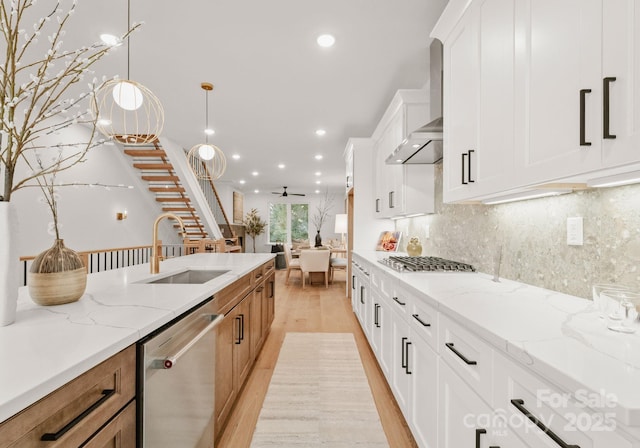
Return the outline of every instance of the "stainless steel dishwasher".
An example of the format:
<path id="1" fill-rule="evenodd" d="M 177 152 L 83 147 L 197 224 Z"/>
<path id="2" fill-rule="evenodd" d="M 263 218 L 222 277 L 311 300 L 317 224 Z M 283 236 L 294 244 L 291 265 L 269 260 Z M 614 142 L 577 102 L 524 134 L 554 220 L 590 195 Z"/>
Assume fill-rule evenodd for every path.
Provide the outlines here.
<path id="1" fill-rule="evenodd" d="M 213 447 L 213 415 L 214 411 L 216 327 L 224 316 L 216 313 L 217 307 L 212 297 L 205 303 L 166 325 L 148 336 L 138 343 L 138 446 L 151 448 L 200 447 Z"/>

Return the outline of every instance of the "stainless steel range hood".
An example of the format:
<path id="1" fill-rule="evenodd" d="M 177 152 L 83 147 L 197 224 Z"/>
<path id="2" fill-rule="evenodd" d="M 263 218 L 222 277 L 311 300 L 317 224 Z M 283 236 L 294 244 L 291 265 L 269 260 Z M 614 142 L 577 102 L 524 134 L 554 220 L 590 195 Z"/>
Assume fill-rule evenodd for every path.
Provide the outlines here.
<path id="1" fill-rule="evenodd" d="M 435 38 L 430 47 L 430 109 L 431 117 L 439 117 L 411 133 L 386 160 L 386 164 L 433 164 L 441 161 L 443 153 L 442 87 L 442 43 Z"/>

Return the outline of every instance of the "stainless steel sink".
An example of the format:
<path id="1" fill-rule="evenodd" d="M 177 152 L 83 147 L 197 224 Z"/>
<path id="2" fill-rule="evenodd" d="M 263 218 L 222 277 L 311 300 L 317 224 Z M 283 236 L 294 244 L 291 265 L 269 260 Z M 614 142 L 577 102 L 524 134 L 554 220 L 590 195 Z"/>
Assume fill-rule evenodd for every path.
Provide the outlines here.
<path id="1" fill-rule="evenodd" d="M 218 270 L 196 269 L 190 269 L 167 276 L 143 281 L 143 283 L 164 284 L 200 284 L 205 283 L 217 277 L 229 272 L 229 270 Z"/>

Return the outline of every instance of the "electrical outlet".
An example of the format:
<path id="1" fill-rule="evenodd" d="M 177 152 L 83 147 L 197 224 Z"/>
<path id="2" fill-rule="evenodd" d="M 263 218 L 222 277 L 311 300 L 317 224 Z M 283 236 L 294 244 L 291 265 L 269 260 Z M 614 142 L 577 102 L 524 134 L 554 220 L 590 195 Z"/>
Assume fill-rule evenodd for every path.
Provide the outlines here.
<path id="1" fill-rule="evenodd" d="M 583 246 L 583 217 L 572 217 L 567 219 L 567 244 L 575 246 Z"/>

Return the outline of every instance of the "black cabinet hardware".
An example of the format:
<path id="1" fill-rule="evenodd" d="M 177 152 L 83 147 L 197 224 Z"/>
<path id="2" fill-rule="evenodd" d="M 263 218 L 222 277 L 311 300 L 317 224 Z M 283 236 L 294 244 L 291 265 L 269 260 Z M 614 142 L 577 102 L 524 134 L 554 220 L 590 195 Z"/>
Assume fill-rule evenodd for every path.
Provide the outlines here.
<path id="1" fill-rule="evenodd" d="M 381 211 L 380 208 L 380 199 L 377 198 L 375 201 L 375 209 L 376 213 L 379 213 Z"/>
<path id="2" fill-rule="evenodd" d="M 364 298 L 364 294 L 365 288 L 364 286 L 360 286 L 360 300 L 363 305 L 365 303 Z"/>
<path id="3" fill-rule="evenodd" d="M 430 327 L 431 325 L 432 324 L 426 323 L 421 319 L 420 318 L 418 314 L 414 314 L 411 316 L 419 322 L 419 323 L 425 327 Z"/>
<path id="4" fill-rule="evenodd" d="M 65 426 L 55 433 L 46 433 L 41 436 L 41 441 L 56 441 L 62 437 L 70 430 L 78 424 L 92 412 L 96 409 L 112 396 L 116 393 L 115 389 L 106 389 L 101 392 L 102 395 L 103 396 L 85 410 L 67 424 Z"/>
<path id="5" fill-rule="evenodd" d="M 404 306 L 406 305 L 406 303 L 399 300 L 397 296 L 396 298 L 394 295 L 393 300 L 399 304 L 399 305 Z"/>
<path id="6" fill-rule="evenodd" d="M 591 89 L 581 89 L 580 92 L 580 146 L 591 146 L 591 142 L 587 142 L 585 135 L 586 129 L 585 131 L 586 122 L 585 124 L 586 116 L 585 118 L 586 112 L 586 94 L 591 93 Z"/>
<path id="7" fill-rule="evenodd" d="M 475 448 L 481 448 L 481 435 L 486 434 L 486 429 L 480 428 L 479 428 L 475 430 Z"/>
<path id="8" fill-rule="evenodd" d="M 240 341 L 243 341 L 244 339 L 244 332 L 245 322 L 245 318 L 244 314 L 242 314 L 240 315 L 241 321 L 241 326 Z"/>
<path id="9" fill-rule="evenodd" d="M 395 191 L 390 191 L 389 194 L 389 200 L 388 198 L 389 207 L 390 209 L 395 208 Z"/>
<path id="10" fill-rule="evenodd" d="M 355 277 L 356 279 L 355 275 L 352 275 L 352 289 L 355 290 Z"/>
<path id="11" fill-rule="evenodd" d="M 449 342 L 444 344 L 455 354 L 461 359 L 468 365 L 477 365 L 477 362 L 475 361 L 470 360 L 467 358 L 461 353 L 456 349 L 454 347 L 454 343 Z"/>
<path id="12" fill-rule="evenodd" d="M 236 315 L 235 320 L 238 324 L 237 328 L 238 330 L 238 335 L 237 339 L 235 343 L 237 345 L 241 344 L 242 340 L 241 335 L 241 317 Z"/>
<path id="13" fill-rule="evenodd" d="M 374 303 L 374 325 L 378 328 L 380 328 L 379 317 L 379 313 L 380 305 L 376 303 L 375 305 Z"/>
<path id="14" fill-rule="evenodd" d="M 617 136 L 610 133 L 610 84 L 615 81 L 616 81 L 616 77 L 605 77 L 603 80 L 603 139 L 615 139 Z"/>
<path id="15" fill-rule="evenodd" d="M 408 338 L 406 337 L 402 337 L 401 340 L 401 346 L 402 351 L 401 356 L 401 367 L 405 369 L 407 368 L 406 351 L 406 347 L 405 342 L 406 342 Z"/>
<path id="16" fill-rule="evenodd" d="M 471 174 L 472 170 L 471 169 L 471 165 L 472 153 L 476 152 L 473 149 L 468 151 L 468 157 L 467 161 L 468 165 L 468 181 L 469 183 L 473 183 L 476 181 L 471 178 Z"/>
<path id="17" fill-rule="evenodd" d="M 565 442 L 550 429 L 546 427 L 543 423 L 527 410 L 524 406 L 524 400 L 520 399 L 513 399 L 509 401 L 524 415 L 542 431 L 548 436 L 557 444 L 562 448 L 581 448 L 577 445 L 570 445 Z"/>
<path id="18" fill-rule="evenodd" d="M 409 370 L 409 346 L 413 344 L 411 342 L 407 340 L 405 344 L 406 355 L 405 356 L 406 358 L 405 373 L 409 375 L 413 373 Z"/>
<path id="19" fill-rule="evenodd" d="M 476 151 L 472 149 L 466 152 L 461 154 L 461 184 L 465 185 L 476 182 L 471 177 L 471 162 L 472 154 Z M 465 174 L 465 165 L 466 167 L 466 177 Z"/>
<path id="20" fill-rule="evenodd" d="M 461 183 L 464 185 L 468 184 L 467 180 L 466 182 L 465 171 L 465 164 L 466 166 L 465 159 L 470 155 L 467 153 L 462 153 L 461 156 L 462 161 L 461 172 L 461 178 L 462 176 Z"/>

